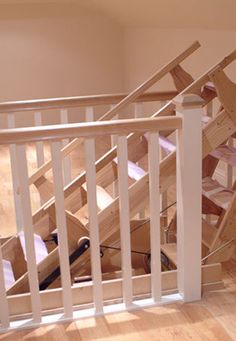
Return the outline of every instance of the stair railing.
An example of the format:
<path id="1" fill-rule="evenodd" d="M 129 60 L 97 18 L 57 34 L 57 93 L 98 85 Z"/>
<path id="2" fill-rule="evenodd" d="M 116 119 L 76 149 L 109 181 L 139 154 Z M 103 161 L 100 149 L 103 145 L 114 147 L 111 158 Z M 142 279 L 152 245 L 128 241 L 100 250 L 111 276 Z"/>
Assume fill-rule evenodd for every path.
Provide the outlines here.
<path id="1" fill-rule="evenodd" d="M 153 118 L 72 124 L 61 126 L 46 126 L 41 128 L 22 128 L 0 131 L 0 144 L 15 145 L 17 168 L 19 173 L 20 193 L 25 240 L 30 294 L 11 296 L 6 295 L 2 253 L 0 248 L 0 308 L 1 331 L 11 328 L 21 328 L 40 325 L 44 323 L 73 319 L 89 314 L 96 315 L 121 309 L 126 310 L 141 308 L 179 300 L 191 301 L 200 299 L 201 295 L 201 162 L 201 130 L 202 100 L 196 95 L 177 98 L 175 103 L 177 113 L 176 117 Z M 51 144 L 55 202 L 61 276 L 61 288 L 40 292 L 39 287 L 35 249 L 25 144 L 40 142 L 46 140 Z M 65 212 L 62 156 L 60 151 L 61 141 L 68 138 L 85 138 L 87 195 L 89 222 L 90 254 L 93 283 L 71 285 L 66 217 Z M 95 151 L 95 137 L 117 135 L 118 181 L 118 190 L 119 220 L 121 241 L 122 279 L 112 281 L 102 281 L 100 250 L 100 244 L 113 232 L 101 224 L 97 210 Z M 132 200 L 129 196 L 128 173 L 127 136 L 132 133 L 148 134 L 149 172 L 148 179 L 150 219 L 151 274 L 143 276 L 132 276 L 130 232 L 130 224 Z M 178 241 L 177 254 L 177 294 L 164 295 L 163 275 L 161 271 L 160 232 L 160 208 L 159 151 L 158 136 L 160 131 L 176 130 L 177 138 L 177 179 L 176 183 L 177 189 L 178 228 L 177 237 Z M 143 192 L 140 198 L 132 198 L 139 203 L 143 200 Z M 84 301 L 90 304 L 90 309 L 83 305 Z M 59 308 L 63 310 L 60 315 L 56 314 Z M 140 299 L 140 295 L 150 298 Z M 190 158 L 190 153 L 195 158 Z M 175 272 L 170 276 L 176 276 Z"/>
<path id="2" fill-rule="evenodd" d="M 109 120 L 130 104 L 135 102 L 156 101 L 162 101 L 172 99 L 177 93 L 173 91 L 166 93 L 157 93 L 143 94 L 149 89 L 158 81 L 174 69 L 197 49 L 201 46 L 198 42 L 194 42 L 176 58 L 172 60 L 166 65 L 155 73 L 146 81 L 128 95 L 121 95 L 90 96 L 66 98 L 60 98 L 44 100 L 37 100 L 16 102 L 2 103 L 0 105 L 0 113 L 7 113 L 10 117 L 9 128 L 15 128 L 14 113 L 25 111 L 32 111 L 36 110 L 35 117 L 35 124 L 40 125 L 42 121 L 41 111 L 48 109 L 60 109 L 61 121 L 62 124 L 68 121 L 68 108 L 73 107 L 79 107 L 83 106 L 88 107 L 99 105 L 114 104 L 103 116 L 99 118 L 100 121 Z M 52 162 L 50 160 L 44 164 L 43 145 L 41 141 L 36 146 L 37 150 L 37 162 L 39 166 L 38 170 L 29 177 L 29 184 L 33 184 L 52 168 Z M 12 146 L 11 151 L 11 161 L 13 173 L 12 175 L 14 191 L 14 199 L 16 211 L 16 219 L 17 231 L 21 231 L 22 227 L 22 218 L 20 215 L 20 210 L 18 194 L 18 189 L 19 185 L 18 176 L 14 166 L 15 160 L 15 152 Z M 62 142 L 63 147 L 61 151 L 65 169 L 65 186 L 71 181 L 71 172 L 69 154 L 82 142 L 76 139 L 66 144 L 67 140 Z"/>

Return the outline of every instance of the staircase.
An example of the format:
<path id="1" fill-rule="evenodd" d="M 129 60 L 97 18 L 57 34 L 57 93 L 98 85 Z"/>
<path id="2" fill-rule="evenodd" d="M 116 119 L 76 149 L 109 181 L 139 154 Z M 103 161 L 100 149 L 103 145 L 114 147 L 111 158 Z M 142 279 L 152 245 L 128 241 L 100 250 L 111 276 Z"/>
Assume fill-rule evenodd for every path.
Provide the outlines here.
<path id="1" fill-rule="evenodd" d="M 188 115 L 195 119 L 201 112 L 203 173 L 202 190 L 204 215 L 213 214 L 219 218 L 215 224 L 198 217 L 194 226 L 202 219 L 202 240 L 203 247 L 202 286 L 209 289 L 222 287 L 219 263 L 232 256 L 234 245 L 234 188 L 224 188 L 212 178 L 219 159 L 228 162 L 231 166 L 235 166 L 235 152 L 232 146 L 223 145 L 236 131 L 233 113 L 235 109 L 234 99 L 219 84 L 229 82 L 222 70 L 236 59 L 235 51 L 195 81 L 180 64 L 200 46 L 196 42 L 128 95 L 102 96 L 0 104 L 0 112 L 15 112 L 25 110 L 44 110 L 48 108 L 60 108 L 62 121 L 66 121 L 66 109 L 71 107 L 86 106 L 86 123 L 42 128 L 0 132 L 0 143 L 10 143 L 16 211 L 19 232 L 1 246 L 6 294 L 2 298 L 10 314 L 2 316 L 2 328 L 9 328 L 9 315 L 31 314 L 37 324 L 42 318 L 42 311 L 64 308 L 66 319 L 73 316 L 72 305 L 84 304 L 95 307 L 96 314 L 104 311 L 103 301 L 122 299 L 126 309 L 130 308 L 134 297 L 150 295 L 150 285 L 154 303 L 159 302 L 162 293 L 174 293 L 178 290 L 177 279 L 181 282 L 186 300 L 192 300 L 189 288 L 195 277 L 189 278 L 181 277 L 181 269 L 186 267 L 192 258 L 192 267 L 198 261 L 191 253 L 191 247 L 198 252 L 199 246 L 186 245 L 185 241 L 201 229 L 186 227 L 187 216 L 180 204 L 188 201 L 180 189 L 177 210 L 182 213 L 181 218 L 185 227 L 183 231 L 175 227 L 179 249 L 183 247 L 183 254 L 174 243 L 165 243 L 166 218 L 160 218 L 159 194 L 163 194 L 175 183 L 177 169 L 177 179 L 182 181 L 181 170 L 175 165 L 182 160 L 180 150 L 186 148 L 179 130 L 185 131 Z M 154 101 L 161 101 L 170 100 L 150 118 L 129 121 L 125 120 L 114 121 L 110 120 L 130 104 Z M 44 139 L 51 141 L 52 160 L 40 164 L 36 172 L 29 177 L 23 143 L 36 142 L 41 150 Z M 169 72 L 176 87 L 176 92 L 160 93 L 143 93 Z M 95 139 L 107 134 L 111 137 L 118 134 L 117 145 L 112 138 L 112 146 L 96 161 Z M 84 171 L 72 178 L 70 155 L 77 150 L 85 153 Z M 203 108 L 217 96 L 224 108 L 213 118 L 203 115 Z M 42 206 L 32 214 L 28 186 L 34 185 L 39 192 Z M 97 122 L 93 122 L 93 106 L 110 104 L 110 108 Z M 169 260 L 171 271 L 160 273 L 160 252 Z M 175 146 L 167 137 L 177 131 L 179 145 Z M 159 162 L 157 150 L 161 147 L 165 152 L 165 157 Z M 24 299 L 24 304 L 16 309 L 16 303 Z M 155 228 L 160 225 L 160 237 Z M 54 176 L 47 176 L 50 170 Z M 160 175 L 158 184 L 157 168 Z M 197 276 L 202 274 L 195 269 Z M 14 170 L 18 166 L 18 175 Z M 190 258 L 186 263 L 186 254 Z M 29 303 L 31 299 L 32 310 Z"/>

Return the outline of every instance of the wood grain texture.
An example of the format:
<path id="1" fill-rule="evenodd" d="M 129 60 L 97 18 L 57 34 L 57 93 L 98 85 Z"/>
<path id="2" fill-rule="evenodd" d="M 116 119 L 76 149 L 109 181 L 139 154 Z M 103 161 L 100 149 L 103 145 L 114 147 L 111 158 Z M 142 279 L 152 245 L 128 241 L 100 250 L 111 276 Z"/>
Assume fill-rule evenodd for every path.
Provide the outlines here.
<path id="1" fill-rule="evenodd" d="M 168 340 L 187 341 L 191 340 L 226 341 L 232 341 L 236 339 L 236 323 L 235 319 L 236 309 L 236 297 L 235 293 L 236 287 L 236 262 L 230 262 L 224 264 L 224 276 L 225 288 L 219 291 L 207 292 L 203 294 L 202 300 L 195 303 L 187 304 L 179 303 L 137 311 L 119 313 L 96 318 L 87 318 L 69 323 L 51 325 L 35 329 L 18 332 L 11 332 L 0 335 L 0 341 L 5 340 L 9 341 L 16 340 L 70 340 L 90 341 L 95 340 L 119 341 L 128 340 L 136 341 L 147 340 Z"/>

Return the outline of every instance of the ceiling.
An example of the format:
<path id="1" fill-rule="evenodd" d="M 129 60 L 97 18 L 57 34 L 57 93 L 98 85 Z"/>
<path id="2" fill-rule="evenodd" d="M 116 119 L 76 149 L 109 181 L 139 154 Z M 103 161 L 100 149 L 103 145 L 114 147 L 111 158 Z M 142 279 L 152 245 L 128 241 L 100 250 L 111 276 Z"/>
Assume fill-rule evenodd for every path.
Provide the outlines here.
<path id="1" fill-rule="evenodd" d="M 20 4 L 33 3 L 37 4 L 48 3 L 63 3 L 67 4 L 76 3 L 93 10 L 101 12 L 105 14 L 114 20 L 123 27 L 143 27 L 176 28 L 209 29 L 236 30 L 236 22 L 235 18 L 236 8 L 236 0 L 0 0 L 0 4 Z"/>

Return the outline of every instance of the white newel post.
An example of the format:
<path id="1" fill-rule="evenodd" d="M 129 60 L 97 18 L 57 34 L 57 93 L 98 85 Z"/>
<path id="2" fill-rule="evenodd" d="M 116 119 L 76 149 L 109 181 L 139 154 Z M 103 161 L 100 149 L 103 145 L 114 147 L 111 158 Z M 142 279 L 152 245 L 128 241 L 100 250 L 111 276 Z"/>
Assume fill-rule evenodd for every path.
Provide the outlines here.
<path id="1" fill-rule="evenodd" d="M 175 101 L 176 109 L 176 115 L 182 117 L 182 129 L 177 131 L 176 171 L 177 173 L 176 179 L 177 193 L 177 253 L 178 275 L 178 288 L 180 293 L 183 297 L 184 301 L 193 301 L 201 298 L 201 238 L 202 234 L 201 223 L 201 206 L 202 184 L 202 137 L 201 118 L 203 110 L 201 105 L 205 102 L 199 96 L 188 94 L 183 96 L 178 96 Z"/>

